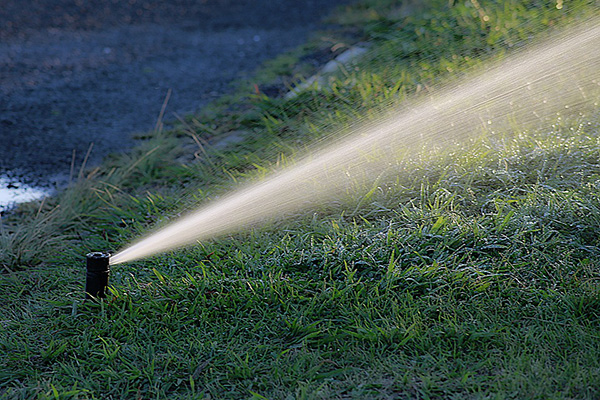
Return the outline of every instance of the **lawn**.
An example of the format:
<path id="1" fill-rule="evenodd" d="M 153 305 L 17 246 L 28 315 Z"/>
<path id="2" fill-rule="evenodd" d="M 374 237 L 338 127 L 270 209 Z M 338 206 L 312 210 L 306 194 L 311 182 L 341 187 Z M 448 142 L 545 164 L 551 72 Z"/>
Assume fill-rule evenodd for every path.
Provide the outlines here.
<path id="1" fill-rule="evenodd" d="M 456 144 L 414 151 L 397 159 L 384 179 L 358 181 L 343 194 L 197 243 L 192 246 L 113 266 L 107 300 L 83 302 L 84 256 L 88 251 L 116 251 L 201 204 L 216 202 L 240 186 L 267 179 L 271 171 L 290 166 L 351 129 L 356 120 L 370 122 L 392 107 L 402 107 L 444 85 L 450 85 L 560 30 L 598 16 L 599 1 L 431 0 L 410 3 L 387 0 L 362 0 L 329 16 L 330 28 L 299 49 L 262 65 L 250 82 L 237 82 L 236 92 L 164 130 L 149 132 L 132 152 L 107 159 L 102 166 L 81 172 L 81 179 L 63 193 L 42 203 L 24 205 L 2 217 L 0 236 L 0 397 L 8 399 L 235 399 L 600 398 L 600 118 L 595 98 L 588 107 L 544 116 L 536 127 L 515 121 L 502 134 L 473 137 Z M 326 87 L 312 87 L 289 99 L 280 95 L 315 72 L 315 61 L 334 57 L 354 43 L 369 48 L 366 57 L 328 77 Z M 245 140 L 222 148 L 214 144 L 230 132 L 243 132 Z"/>

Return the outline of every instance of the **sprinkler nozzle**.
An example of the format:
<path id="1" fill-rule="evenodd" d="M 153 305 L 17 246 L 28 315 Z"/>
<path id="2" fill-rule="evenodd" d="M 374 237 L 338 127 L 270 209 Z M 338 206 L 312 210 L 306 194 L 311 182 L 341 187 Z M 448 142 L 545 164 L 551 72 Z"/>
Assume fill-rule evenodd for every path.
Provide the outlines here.
<path id="1" fill-rule="evenodd" d="M 86 286 L 85 290 L 86 294 L 86 299 L 106 298 L 105 290 L 108 285 L 108 280 L 110 271 L 109 264 L 110 254 L 106 252 L 91 252 L 86 255 L 87 261 Z"/>

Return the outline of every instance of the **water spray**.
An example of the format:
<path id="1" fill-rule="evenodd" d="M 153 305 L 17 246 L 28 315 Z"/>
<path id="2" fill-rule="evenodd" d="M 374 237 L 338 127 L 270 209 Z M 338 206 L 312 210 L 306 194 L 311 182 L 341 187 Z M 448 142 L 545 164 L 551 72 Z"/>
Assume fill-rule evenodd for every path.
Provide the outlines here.
<path id="1" fill-rule="evenodd" d="M 516 120 L 521 130 L 535 129 L 552 118 L 565 112 L 575 113 L 584 110 L 597 111 L 600 97 L 600 19 L 595 18 L 508 58 L 490 65 L 488 69 L 477 71 L 458 82 L 441 89 L 431 96 L 404 103 L 399 107 L 392 107 L 386 115 L 376 121 L 359 124 L 342 140 L 311 154 L 290 167 L 277 172 L 260 182 L 248 185 L 199 209 L 121 250 L 109 259 L 112 265 L 131 261 L 239 230 L 267 219 L 295 212 L 317 202 L 323 202 L 345 193 L 354 185 L 369 184 L 386 171 L 395 172 L 390 167 L 406 153 L 418 151 L 425 146 L 442 148 L 457 143 L 465 143 L 475 137 L 513 131 Z"/>
<path id="2" fill-rule="evenodd" d="M 86 255 L 87 262 L 86 285 L 85 291 L 86 293 L 86 299 L 90 299 L 92 300 L 106 298 L 106 290 L 108 283 L 110 268 L 109 266 L 110 254 L 106 252 L 91 252 Z"/>

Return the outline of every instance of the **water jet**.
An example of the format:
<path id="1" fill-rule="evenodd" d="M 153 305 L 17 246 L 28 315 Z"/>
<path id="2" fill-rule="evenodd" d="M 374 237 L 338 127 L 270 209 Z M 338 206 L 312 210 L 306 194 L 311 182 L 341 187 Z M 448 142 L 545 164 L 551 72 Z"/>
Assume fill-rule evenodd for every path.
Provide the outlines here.
<path id="1" fill-rule="evenodd" d="M 600 19 L 594 17 L 582 24 L 558 33 L 542 42 L 526 47 L 506 58 L 491 62 L 456 81 L 443 85 L 429 95 L 415 98 L 381 111 L 381 116 L 373 120 L 359 118 L 340 139 L 312 152 L 286 168 L 279 169 L 259 182 L 250 182 L 216 201 L 209 202 L 176 221 L 137 240 L 111 257 L 110 264 L 114 265 L 135 260 L 233 232 L 340 197 L 355 187 L 372 184 L 376 179 L 393 177 L 405 156 L 431 149 L 448 148 L 480 138 L 542 129 L 547 123 L 567 112 L 571 114 L 596 113 L 600 96 Z"/>
<path id="2" fill-rule="evenodd" d="M 92 300 L 106 298 L 106 287 L 107 289 L 110 270 L 109 264 L 110 258 L 110 254 L 107 252 L 91 252 L 86 255 L 87 272 L 86 273 L 86 285 L 85 289 L 86 295 L 86 299 Z"/>

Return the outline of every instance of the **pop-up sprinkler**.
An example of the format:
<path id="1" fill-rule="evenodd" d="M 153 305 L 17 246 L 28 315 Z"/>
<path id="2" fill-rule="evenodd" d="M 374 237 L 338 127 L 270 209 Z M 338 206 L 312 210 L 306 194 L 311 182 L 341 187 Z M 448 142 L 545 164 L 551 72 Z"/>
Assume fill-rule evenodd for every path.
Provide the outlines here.
<path id="1" fill-rule="evenodd" d="M 86 255 L 87 261 L 86 288 L 85 287 L 86 299 L 91 299 L 106 298 L 106 288 L 108 285 L 108 280 L 110 271 L 109 264 L 110 254 L 106 252 L 91 252 Z"/>

